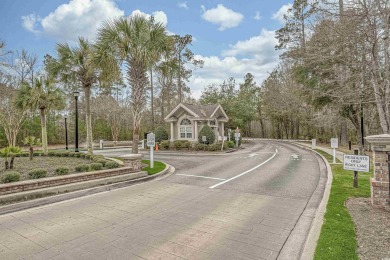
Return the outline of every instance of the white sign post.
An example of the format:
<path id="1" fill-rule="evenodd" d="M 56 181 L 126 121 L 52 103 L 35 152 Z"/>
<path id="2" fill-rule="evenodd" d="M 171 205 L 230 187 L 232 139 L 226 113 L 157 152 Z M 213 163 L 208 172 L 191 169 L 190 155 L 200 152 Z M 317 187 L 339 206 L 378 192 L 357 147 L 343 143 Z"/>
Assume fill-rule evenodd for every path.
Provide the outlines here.
<path id="1" fill-rule="evenodd" d="M 154 168 L 154 164 L 153 149 L 155 145 L 155 137 L 154 133 L 151 133 L 147 134 L 147 146 L 151 147 L 150 148 L 150 168 Z"/>
<path id="2" fill-rule="evenodd" d="M 336 161 L 336 150 L 338 147 L 338 138 L 331 138 L 331 148 L 333 148 L 333 162 L 335 165 Z"/>
<path id="3" fill-rule="evenodd" d="M 237 132 L 234 134 L 236 143 L 236 147 L 238 147 L 240 137 L 240 133 L 238 132 Z"/>
<path id="4" fill-rule="evenodd" d="M 345 154 L 344 156 L 343 165 L 343 169 L 347 170 L 351 170 L 354 171 L 354 181 L 353 186 L 354 188 L 358 188 L 358 173 L 359 171 L 364 172 L 369 172 L 370 164 L 369 156 L 358 155 L 358 149 L 354 150 L 355 155 L 349 155 Z"/>
<path id="5" fill-rule="evenodd" d="M 312 139 L 312 148 L 313 150 L 316 149 L 316 139 Z"/>

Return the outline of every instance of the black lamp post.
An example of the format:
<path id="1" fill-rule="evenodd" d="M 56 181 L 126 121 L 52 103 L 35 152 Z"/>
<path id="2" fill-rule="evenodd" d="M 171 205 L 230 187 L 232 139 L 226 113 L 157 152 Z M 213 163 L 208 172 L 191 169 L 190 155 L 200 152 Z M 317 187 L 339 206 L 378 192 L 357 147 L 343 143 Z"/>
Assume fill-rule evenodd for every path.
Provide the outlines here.
<path id="1" fill-rule="evenodd" d="M 78 99 L 80 92 L 76 91 L 74 92 L 75 102 L 75 152 L 79 152 L 79 148 L 78 131 Z"/>
<path id="2" fill-rule="evenodd" d="M 66 146 L 66 150 L 68 150 L 68 138 L 67 123 L 67 116 L 64 117 L 65 121 L 65 136 Z"/>

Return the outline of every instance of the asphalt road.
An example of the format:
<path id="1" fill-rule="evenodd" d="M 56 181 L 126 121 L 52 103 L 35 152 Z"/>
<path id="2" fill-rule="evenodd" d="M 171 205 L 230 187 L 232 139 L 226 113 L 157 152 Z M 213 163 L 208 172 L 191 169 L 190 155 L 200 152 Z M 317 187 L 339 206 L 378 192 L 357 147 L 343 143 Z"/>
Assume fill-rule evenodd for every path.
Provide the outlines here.
<path id="1" fill-rule="evenodd" d="M 156 152 L 155 159 L 171 164 L 176 168 L 175 173 L 163 179 L 42 207 L 0 216 L 0 259 L 201 259 L 294 259 L 301 250 L 314 213 L 322 196 L 323 188 L 315 190 L 325 180 L 324 163 L 311 152 L 287 143 L 267 141 L 255 141 L 246 145 L 246 149 L 234 153 L 219 155 L 202 155 L 185 152 L 175 153 Z M 127 150 L 103 150 L 108 156 L 117 156 Z"/>

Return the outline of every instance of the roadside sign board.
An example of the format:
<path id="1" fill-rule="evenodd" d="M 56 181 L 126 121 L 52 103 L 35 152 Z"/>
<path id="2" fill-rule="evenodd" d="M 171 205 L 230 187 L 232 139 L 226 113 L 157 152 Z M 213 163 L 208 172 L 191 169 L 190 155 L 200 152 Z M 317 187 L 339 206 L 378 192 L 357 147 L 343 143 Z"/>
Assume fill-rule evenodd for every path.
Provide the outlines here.
<path id="1" fill-rule="evenodd" d="M 369 156 L 357 155 L 349 155 L 345 154 L 344 156 L 343 165 L 343 169 L 345 170 L 349 170 L 361 172 L 369 172 L 370 161 L 369 160 Z"/>
<path id="2" fill-rule="evenodd" d="M 206 142 L 207 141 L 207 137 L 206 136 L 202 136 L 202 142 Z"/>
<path id="3" fill-rule="evenodd" d="M 240 133 L 239 132 L 237 133 L 234 134 L 235 139 L 240 138 Z"/>
<path id="4" fill-rule="evenodd" d="M 312 139 L 312 149 L 316 149 L 316 139 Z"/>
<path id="5" fill-rule="evenodd" d="M 336 149 L 338 148 L 338 138 L 331 138 L 331 148 Z"/>
<path id="6" fill-rule="evenodd" d="M 155 145 L 155 134 L 153 133 L 151 133 L 147 135 L 147 146 L 154 147 Z"/>

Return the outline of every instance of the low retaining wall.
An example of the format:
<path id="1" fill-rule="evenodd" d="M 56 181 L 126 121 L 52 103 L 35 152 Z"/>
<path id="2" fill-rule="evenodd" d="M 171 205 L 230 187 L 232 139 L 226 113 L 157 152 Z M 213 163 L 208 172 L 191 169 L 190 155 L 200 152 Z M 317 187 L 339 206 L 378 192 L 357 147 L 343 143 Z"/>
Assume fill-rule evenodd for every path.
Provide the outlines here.
<path id="1" fill-rule="evenodd" d="M 4 184 L 0 184 L 0 195 L 3 195 L 20 192 L 32 190 L 44 188 L 56 186 L 80 182 L 92 180 L 133 173 L 134 171 L 132 167 L 120 167 L 122 168 L 111 169 L 92 172 L 71 174 L 63 176 L 59 176 L 47 178 L 32 180 L 23 181 L 11 183 Z"/>

